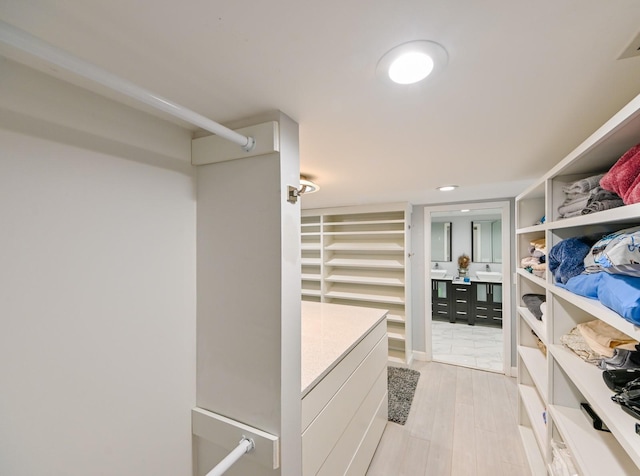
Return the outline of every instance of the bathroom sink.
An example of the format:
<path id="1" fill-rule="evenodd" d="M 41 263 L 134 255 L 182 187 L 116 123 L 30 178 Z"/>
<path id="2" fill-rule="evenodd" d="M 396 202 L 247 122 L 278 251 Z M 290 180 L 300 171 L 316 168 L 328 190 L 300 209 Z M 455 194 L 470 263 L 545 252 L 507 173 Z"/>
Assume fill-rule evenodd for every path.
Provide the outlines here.
<path id="1" fill-rule="evenodd" d="M 482 271 L 477 271 L 476 274 L 478 279 L 482 281 L 495 282 L 501 282 L 502 280 L 502 273 L 498 272 Z"/>
<path id="2" fill-rule="evenodd" d="M 446 270 L 442 269 L 431 269 L 431 278 L 434 279 L 440 278 L 444 278 L 446 274 Z"/>

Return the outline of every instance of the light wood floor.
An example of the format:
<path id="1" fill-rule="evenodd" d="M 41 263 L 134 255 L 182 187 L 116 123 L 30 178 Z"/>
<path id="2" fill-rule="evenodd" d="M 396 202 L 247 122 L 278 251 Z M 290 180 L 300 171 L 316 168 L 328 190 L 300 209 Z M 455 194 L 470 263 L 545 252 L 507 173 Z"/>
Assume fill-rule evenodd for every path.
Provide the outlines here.
<path id="1" fill-rule="evenodd" d="M 404 426 L 388 422 L 366 476 L 530 476 L 522 444 L 517 427 L 517 389 L 515 379 L 499 374 L 433 362 L 417 362 L 411 367 L 421 372 L 408 420 Z"/>

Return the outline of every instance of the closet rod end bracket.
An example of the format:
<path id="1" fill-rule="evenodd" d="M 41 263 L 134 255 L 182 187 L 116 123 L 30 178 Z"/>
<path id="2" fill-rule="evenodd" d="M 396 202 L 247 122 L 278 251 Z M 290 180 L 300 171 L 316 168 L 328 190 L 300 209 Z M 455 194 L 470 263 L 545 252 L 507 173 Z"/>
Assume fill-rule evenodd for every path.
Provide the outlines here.
<path id="1" fill-rule="evenodd" d="M 247 137 L 247 142 L 242 148 L 245 152 L 249 152 L 255 148 L 256 142 L 254 138 L 250 136 Z"/>

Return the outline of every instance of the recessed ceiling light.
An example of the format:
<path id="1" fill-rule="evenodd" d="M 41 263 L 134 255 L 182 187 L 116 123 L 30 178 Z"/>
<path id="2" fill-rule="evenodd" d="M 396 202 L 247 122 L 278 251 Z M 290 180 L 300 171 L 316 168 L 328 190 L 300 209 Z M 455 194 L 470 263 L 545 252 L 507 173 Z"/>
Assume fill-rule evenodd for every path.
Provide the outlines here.
<path id="1" fill-rule="evenodd" d="M 432 76 L 439 71 L 447 64 L 448 58 L 446 50 L 439 44 L 431 41 L 423 40 L 418 40 L 405 43 L 394 48 L 387 52 L 381 59 L 376 67 L 377 75 L 382 79 L 386 81 L 392 81 L 399 84 L 411 84 L 423 80 L 429 76 Z"/>
<path id="2" fill-rule="evenodd" d="M 455 185 L 446 185 L 448 186 L 443 186 L 436 188 L 440 191 L 451 191 L 457 188 L 459 186 Z"/>
<path id="3" fill-rule="evenodd" d="M 465 213 L 470 211 L 470 209 L 464 209 L 460 210 L 462 213 Z"/>
<path id="4" fill-rule="evenodd" d="M 432 72 L 434 65 L 433 59 L 429 56 L 423 53 L 417 52 L 410 52 L 401 55 L 393 61 L 389 67 L 388 73 L 391 80 L 399 84 L 411 84 L 419 81 L 425 78 Z"/>
<path id="5" fill-rule="evenodd" d="M 300 177 L 300 183 L 301 189 L 300 194 L 308 194 L 312 193 L 317 192 L 320 188 L 317 184 L 308 179 L 306 176 L 302 175 Z"/>

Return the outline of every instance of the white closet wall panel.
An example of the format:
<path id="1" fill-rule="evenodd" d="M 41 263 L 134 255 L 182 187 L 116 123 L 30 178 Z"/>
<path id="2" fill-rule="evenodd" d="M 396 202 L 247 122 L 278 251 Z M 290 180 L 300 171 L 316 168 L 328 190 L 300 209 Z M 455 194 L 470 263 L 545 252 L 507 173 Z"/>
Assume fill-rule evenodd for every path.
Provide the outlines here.
<path id="1" fill-rule="evenodd" d="M 190 410 L 195 402 L 195 186 L 189 162 L 190 134 L 182 129 L 5 60 L 0 66 L 0 302 L 0 474 L 12 476 L 114 474 L 125 476 L 190 474 L 192 469 Z"/>
<path id="2" fill-rule="evenodd" d="M 281 150 L 277 153 L 198 166 L 197 285 L 198 300 L 197 371 L 197 406 L 279 437 L 280 451 L 280 469 L 267 468 L 255 469 L 243 458 L 228 471 L 229 476 L 245 474 L 299 476 L 301 469 L 301 338 L 299 205 L 287 202 L 287 186 L 299 182 L 298 134 L 297 123 L 280 113 L 279 124 Z M 198 467 L 196 474 L 207 474 L 221 453 L 206 442 L 196 441 Z"/>

